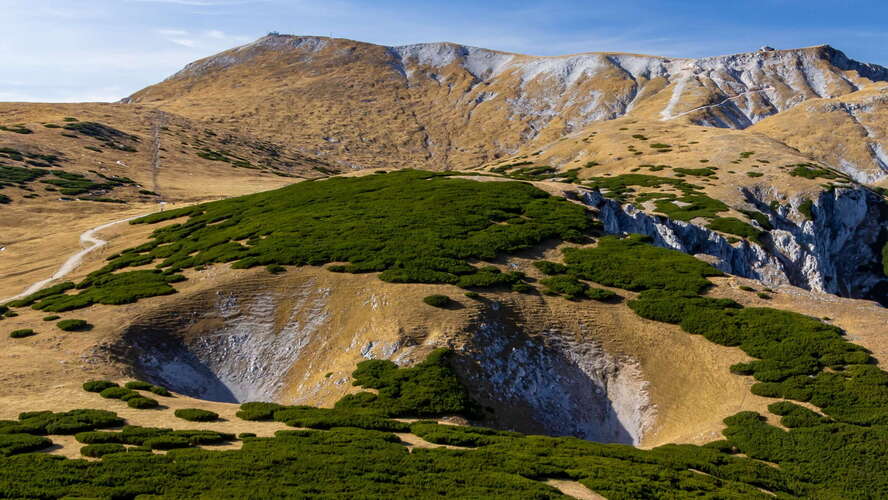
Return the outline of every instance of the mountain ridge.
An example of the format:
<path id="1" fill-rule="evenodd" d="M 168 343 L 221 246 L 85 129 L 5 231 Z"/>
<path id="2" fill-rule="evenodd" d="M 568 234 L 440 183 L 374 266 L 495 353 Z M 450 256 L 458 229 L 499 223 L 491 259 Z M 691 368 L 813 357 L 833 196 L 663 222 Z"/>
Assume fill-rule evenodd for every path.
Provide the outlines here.
<path id="1" fill-rule="evenodd" d="M 514 154 L 522 145 L 543 145 L 595 123 L 623 117 L 725 128 L 743 129 L 810 99 L 839 97 L 871 86 L 874 81 L 888 81 L 888 68 L 855 61 L 829 45 L 689 59 L 607 52 L 538 57 L 441 42 L 391 47 L 335 38 L 272 35 L 191 63 L 165 80 L 133 94 L 123 101 L 159 107 L 188 117 L 243 127 L 272 139 L 311 145 L 320 153 L 353 168 L 372 168 L 389 165 L 418 166 L 435 169 L 477 166 L 502 155 Z"/>
<path id="2" fill-rule="evenodd" d="M 315 50 L 319 50 L 332 41 L 336 41 L 382 47 L 400 55 L 418 50 L 450 48 L 458 51 L 465 55 L 481 52 L 494 55 L 534 59 L 550 60 L 586 56 L 625 56 L 659 60 L 666 62 L 695 62 L 755 55 L 760 53 L 785 54 L 814 51 L 821 51 L 832 60 L 839 61 L 856 69 L 866 69 L 869 74 L 883 78 L 888 77 L 888 68 L 877 64 L 858 61 L 851 58 L 828 43 L 787 49 L 779 49 L 761 48 L 756 50 L 699 57 L 678 57 L 619 51 L 584 51 L 575 53 L 554 55 L 536 55 L 486 48 L 450 41 L 422 42 L 400 45 L 385 45 L 351 39 L 313 35 L 269 34 L 250 43 L 235 47 L 213 55 L 202 58 L 188 64 L 181 70 L 166 79 L 170 79 L 186 75 L 189 67 L 198 66 L 203 62 L 217 58 L 224 54 L 260 47 L 282 47 L 285 41 L 294 41 L 293 48 L 300 48 L 305 45 L 311 46 Z"/>

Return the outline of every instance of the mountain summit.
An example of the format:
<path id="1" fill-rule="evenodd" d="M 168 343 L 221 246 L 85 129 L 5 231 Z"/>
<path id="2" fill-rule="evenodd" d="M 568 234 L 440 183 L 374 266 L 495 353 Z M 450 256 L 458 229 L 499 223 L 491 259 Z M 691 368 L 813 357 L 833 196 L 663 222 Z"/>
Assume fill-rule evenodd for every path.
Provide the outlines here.
<path id="1" fill-rule="evenodd" d="M 390 47 L 343 39 L 270 34 L 254 42 L 192 63 L 166 80 L 136 93 L 124 101 L 157 106 L 189 117 L 231 124 L 271 138 L 305 144 L 320 144 L 315 152 L 334 155 L 355 167 L 376 167 L 382 157 L 388 165 L 424 165 L 435 169 L 478 164 L 515 151 L 525 144 L 544 144 L 596 122 L 623 117 L 742 129 L 811 99 L 840 97 L 888 79 L 888 68 L 854 61 L 828 45 L 789 50 L 771 50 L 696 59 L 684 59 L 620 53 L 587 53 L 543 58 L 447 43 L 432 43 Z"/>

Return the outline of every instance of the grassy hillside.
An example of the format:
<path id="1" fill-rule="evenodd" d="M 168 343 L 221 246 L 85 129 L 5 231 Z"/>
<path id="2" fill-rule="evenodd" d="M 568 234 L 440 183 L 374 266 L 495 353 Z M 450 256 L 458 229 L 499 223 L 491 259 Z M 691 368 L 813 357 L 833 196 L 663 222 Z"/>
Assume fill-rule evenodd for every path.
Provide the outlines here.
<path id="1" fill-rule="evenodd" d="M 888 378 L 865 349 L 846 341 L 841 330 L 810 317 L 769 308 L 745 308 L 733 300 L 708 298 L 709 279 L 722 273 L 691 256 L 653 246 L 642 237 L 588 239 L 594 226 L 583 207 L 553 197 L 520 182 L 479 182 L 426 172 L 402 172 L 302 183 L 275 191 L 156 214 L 137 223 L 183 220 L 156 230 L 148 242 L 110 258 L 106 267 L 72 288 L 68 283 L 11 305 L 59 311 L 100 303 L 115 304 L 173 291 L 181 270 L 230 261 L 234 266 L 335 264 L 331 271 L 360 272 L 379 271 L 382 280 L 455 284 L 467 287 L 512 287 L 525 276 L 499 272 L 477 263 L 539 244 L 546 239 L 571 239 L 585 244 L 563 250 L 563 263 L 537 261 L 549 291 L 577 299 L 600 284 L 638 293 L 627 305 L 644 319 L 674 324 L 719 345 L 737 347 L 754 359 L 731 367 L 737 377 L 753 376 L 752 393 L 775 399 L 768 411 L 779 419 L 779 427 L 753 412 L 741 412 L 725 420 L 724 440 L 701 447 L 670 445 L 647 451 L 564 438 L 536 437 L 469 427 L 440 426 L 432 422 L 405 423 L 392 417 L 434 418 L 457 414 L 471 417 L 477 409 L 449 367 L 448 355 L 440 352 L 412 368 L 400 369 L 388 361 L 371 361 L 358 366 L 354 383 L 373 390 L 346 396 L 332 409 L 245 404 L 240 418 L 277 420 L 296 427 L 322 430 L 281 432 L 274 438 L 246 438 L 242 450 L 221 452 L 189 449 L 158 456 L 127 435 L 95 437 L 81 453 L 104 459 L 86 463 L 26 454 L 48 444 L 38 436 L 96 430 L 90 419 L 48 428 L 49 422 L 66 422 L 75 417 L 27 414 L 2 426 L 5 454 L 21 455 L 0 460 L 4 496 L 130 496 L 144 493 L 179 497 L 192 495 L 199 475 L 201 490 L 224 496 L 249 496 L 248 492 L 297 495 L 429 496 L 436 492 L 473 497 L 550 497 L 558 494 L 540 481 L 553 478 L 573 479 L 610 498 L 689 497 L 753 498 L 765 490 L 781 496 L 830 498 L 880 496 L 888 492 L 885 474 L 871 474 L 884 468 L 888 430 Z M 135 384 L 126 388 L 107 387 L 108 397 L 123 399 L 140 409 L 159 404 Z M 407 451 L 393 432 L 411 433 L 432 442 L 460 448 Z M 194 441 L 154 430 L 158 448 L 191 447 Z M 284 470 L 294 479 L 283 483 L 278 480 Z M 126 269 L 154 264 L 160 269 Z"/>
<path id="2" fill-rule="evenodd" d="M 109 104 L 56 104 L 0 103 L 0 193 L 10 202 L 32 208 L 60 201 L 88 200 L 92 201 L 145 202 L 190 200 L 196 201 L 221 195 L 228 196 L 269 189 L 290 183 L 295 179 L 323 177 L 338 169 L 294 148 L 255 138 L 241 131 L 233 132 L 212 124 L 198 123 L 173 114 L 138 107 Z"/>

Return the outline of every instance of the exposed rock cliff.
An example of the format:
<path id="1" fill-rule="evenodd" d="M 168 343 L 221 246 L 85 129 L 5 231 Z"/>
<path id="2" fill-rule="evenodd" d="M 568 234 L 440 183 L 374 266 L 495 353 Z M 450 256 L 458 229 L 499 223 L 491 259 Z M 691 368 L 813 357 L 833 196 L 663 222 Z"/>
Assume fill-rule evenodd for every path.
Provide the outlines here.
<path id="1" fill-rule="evenodd" d="M 629 443 L 638 444 L 655 419 L 656 411 L 650 400 L 641 370 L 632 359 L 613 355 L 594 342 L 576 342 L 565 332 L 550 329 L 543 338 L 532 338 L 511 323 L 509 316 L 493 309 L 484 316 L 468 343 L 467 352 L 462 358 L 465 376 L 477 397 L 484 404 L 510 408 L 509 415 L 498 424 L 530 431 L 573 436 L 600 442 Z"/>
<path id="2" fill-rule="evenodd" d="M 581 197 L 585 203 L 598 208 L 606 232 L 614 234 L 637 233 L 650 236 L 657 245 L 692 254 L 706 254 L 717 268 L 728 273 L 759 280 L 770 285 L 791 284 L 802 288 L 854 298 L 866 298 L 888 303 L 888 278 L 882 272 L 880 251 L 888 232 L 888 208 L 880 197 L 863 188 L 839 188 L 822 192 L 813 200 L 801 197 L 784 200 L 777 188 L 741 188 L 746 201 L 767 216 L 772 227 L 761 245 L 744 240 L 734 245 L 718 233 L 701 226 L 646 213 L 631 205 L 622 205 L 595 192 L 587 192 Z"/>

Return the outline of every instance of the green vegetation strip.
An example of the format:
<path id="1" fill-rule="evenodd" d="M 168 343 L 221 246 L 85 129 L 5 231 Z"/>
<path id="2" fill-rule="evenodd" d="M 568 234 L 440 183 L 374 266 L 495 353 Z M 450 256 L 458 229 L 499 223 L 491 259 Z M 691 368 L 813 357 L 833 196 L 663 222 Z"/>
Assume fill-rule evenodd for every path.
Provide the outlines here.
<path id="1" fill-rule="evenodd" d="M 802 177 L 810 179 L 822 178 L 827 179 L 842 179 L 851 180 L 848 176 L 837 171 L 836 171 L 810 163 L 799 163 L 801 164 L 789 165 L 788 168 L 792 168 L 789 173 L 791 176 Z"/>
<path id="2" fill-rule="evenodd" d="M 7 187 L 13 187 L 31 190 L 30 184 L 37 180 L 41 183 L 47 185 L 46 190 L 51 191 L 57 191 L 64 196 L 75 196 L 97 192 L 104 193 L 123 186 L 136 185 L 135 181 L 126 177 L 110 176 L 94 171 L 90 171 L 97 179 L 88 178 L 85 174 L 68 172 L 61 170 L 47 170 L 43 169 L 56 165 L 59 158 L 53 155 L 27 154 L 29 159 L 25 159 L 25 154 L 16 151 L 4 153 L 5 155 L 31 165 L 45 168 L 33 168 L 25 166 L 12 166 L 0 164 L 0 189 Z M 90 201 L 122 201 L 98 196 L 81 198 Z M 26 197 L 36 197 L 36 193 L 30 193 Z M 0 148 L 0 150 L 15 151 L 7 148 Z"/>
<path id="3" fill-rule="evenodd" d="M 711 218 L 716 217 L 718 213 L 728 211 L 728 205 L 704 194 L 701 186 L 689 183 L 681 179 L 641 174 L 625 174 L 613 177 L 600 177 L 588 179 L 587 186 L 596 189 L 607 191 L 607 196 L 623 203 L 633 200 L 640 203 L 649 200 L 655 200 L 656 210 L 673 219 L 685 221 L 689 221 L 698 217 Z M 660 189 L 668 189 L 679 192 L 651 192 L 634 195 L 636 187 Z"/>
<path id="4" fill-rule="evenodd" d="M 217 420 L 219 416 L 217 413 L 211 411 L 199 409 L 190 408 L 188 409 L 179 409 L 174 412 L 175 416 L 184 420 L 196 422 L 208 422 Z"/>

